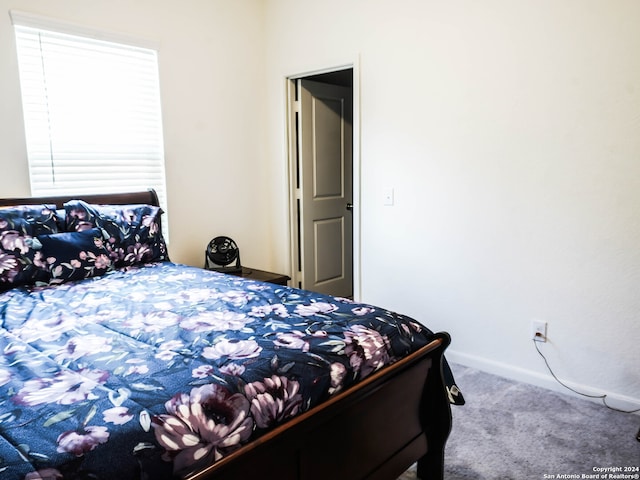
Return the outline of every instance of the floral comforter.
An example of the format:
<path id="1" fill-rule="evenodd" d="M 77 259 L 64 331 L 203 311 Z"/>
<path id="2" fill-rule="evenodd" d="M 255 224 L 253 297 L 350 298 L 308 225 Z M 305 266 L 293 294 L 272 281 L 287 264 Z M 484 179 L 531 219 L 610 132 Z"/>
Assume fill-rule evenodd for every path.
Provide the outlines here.
<path id="1" fill-rule="evenodd" d="M 428 342 L 431 332 L 413 320 L 369 305 L 165 262 L 115 272 L 75 283 L 34 289 L 19 288 L 0 294 L 0 478 L 8 480 L 55 479 L 169 479 L 176 473 L 212 463 L 269 429 L 306 410 Z"/>

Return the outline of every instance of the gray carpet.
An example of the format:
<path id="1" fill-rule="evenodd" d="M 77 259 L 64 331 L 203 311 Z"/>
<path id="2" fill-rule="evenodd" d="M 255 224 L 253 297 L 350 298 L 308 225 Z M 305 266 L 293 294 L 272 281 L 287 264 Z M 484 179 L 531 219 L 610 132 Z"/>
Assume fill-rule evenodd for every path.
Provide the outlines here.
<path id="1" fill-rule="evenodd" d="M 463 406 L 452 406 L 453 426 L 445 454 L 445 480 L 537 479 L 554 478 L 585 478 L 594 473 L 594 467 L 640 467 L 640 443 L 634 438 L 640 426 L 640 415 L 616 412 L 589 400 L 554 392 L 527 384 L 516 382 L 453 363 L 452 369 L 467 403 Z M 416 480 L 415 466 L 402 475 L 399 480 Z M 600 479 L 616 477 L 601 474 Z"/>

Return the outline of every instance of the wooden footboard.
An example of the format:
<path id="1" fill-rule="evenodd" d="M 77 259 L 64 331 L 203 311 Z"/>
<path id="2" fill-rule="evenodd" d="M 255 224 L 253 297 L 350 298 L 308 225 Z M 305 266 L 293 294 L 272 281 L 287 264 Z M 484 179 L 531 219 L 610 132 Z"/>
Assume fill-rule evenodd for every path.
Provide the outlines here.
<path id="1" fill-rule="evenodd" d="M 448 334 L 440 332 L 432 342 L 418 351 L 323 404 L 299 416 L 240 449 L 204 470 L 186 475 L 188 480 L 235 480 L 241 478 L 251 478 L 289 480 L 364 479 L 393 480 L 417 460 L 420 479 L 443 479 L 444 448 L 451 426 L 451 414 L 442 376 L 442 355 L 450 340 Z"/>

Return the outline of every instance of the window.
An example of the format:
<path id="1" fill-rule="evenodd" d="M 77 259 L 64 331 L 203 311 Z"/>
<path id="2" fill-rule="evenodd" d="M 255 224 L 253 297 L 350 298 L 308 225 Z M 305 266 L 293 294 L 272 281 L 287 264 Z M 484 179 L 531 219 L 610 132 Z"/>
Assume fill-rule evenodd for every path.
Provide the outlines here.
<path id="1" fill-rule="evenodd" d="M 47 195 L 120 192 L 154 188 L 166 212 L 164 158 L 157 50 L 104 38 L 104 34 L 87 30 L 26 14 L 11 12 L 16 38 L 32 195 Z"/>

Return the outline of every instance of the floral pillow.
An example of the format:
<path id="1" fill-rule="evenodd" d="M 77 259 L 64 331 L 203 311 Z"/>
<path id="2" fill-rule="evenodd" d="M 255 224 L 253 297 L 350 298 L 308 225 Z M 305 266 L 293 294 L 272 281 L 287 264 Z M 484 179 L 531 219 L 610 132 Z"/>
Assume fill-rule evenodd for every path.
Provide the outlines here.
<path id="1" fill-rule="evenodd" d="M 59 232 L 63 232 L 66 231 L 65 218 L 65 212 L 64 208 L 60 209 L 56 209 L 55 214 L 56 218 L 56 222 L 59 228 L 58 229 Z"/>
<path id="2" fill-rule="evenodd" d="M 58 233 L 58 228 L 55 205 L 46 205 L 25 205 L 9 207 L 4 208 L 0 207 L 0 231 L 15 230 L 20 230 L 26 235 L 33 235 L 54 233 Z"/>
<path id="3" fill-rule="evenodd" d="M 0 291 L 6 290 L 23 285 L 33 285 L 39 283 L 46 283 L 48 279 L 45 263 L 41 253 L 33 248 L 33 237 L 24 233 L 24 228 L 19 227 L 19 229 L 0 231 Z"/>
<path id="4" fill-rule="evenodd" d="M 57 284 L 102 275 L 114 268 L 109 253 L 105 246 L 106 243 L 102 229 L 94 228 L 78 232 L 68 232 L 46 235 L 39 235 L 34 242 L 34 249 L 38 249 L 44 260 L 49 275 L 48 284 Z"/>
<path id="5" fill-rule="evenodd" d="M 167 248 L 160 227 L 160 218 L 162 211 L 160 207 L 149 205 L 101 205 L 89 204 L 81 200 L 73 200 L 65 203 L 66 231 L 82 231 L 89 228 L 98 227 L 108 233 L 108 239 L 106 245 L 115 267 L 119 267 L 151 262 L 168 260 Z"/>
<path id="6" fill-rule="evenodd" d="M 54 233 L 58 232 L 58 226 L 56 221 L 55 206 L 49 205 L 24 205 L 14 207 L 0 208 L 0 291 L 23 285 L 30 285 L 47 282 L 48 276 L 42 254 L 33 248 L 33 239 L 36 235 Z"/>

